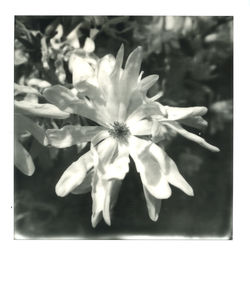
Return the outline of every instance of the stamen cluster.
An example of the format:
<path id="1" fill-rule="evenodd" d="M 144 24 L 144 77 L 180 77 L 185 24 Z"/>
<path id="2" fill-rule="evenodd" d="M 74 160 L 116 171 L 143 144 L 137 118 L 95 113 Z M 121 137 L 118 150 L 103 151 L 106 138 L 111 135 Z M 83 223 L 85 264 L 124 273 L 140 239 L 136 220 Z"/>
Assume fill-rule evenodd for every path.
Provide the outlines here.
<path id="1" fill-rule="evenodd" d="M 130 133 L 129 129 L 125 123 L 124 122 L 120 122 L 116 121 L 115 122 L 111 124 L 109 129 L 108 131 L 110 135 L 111 136 L 120 142 L 127 143 L 127 140 L 130 135 Z"/>

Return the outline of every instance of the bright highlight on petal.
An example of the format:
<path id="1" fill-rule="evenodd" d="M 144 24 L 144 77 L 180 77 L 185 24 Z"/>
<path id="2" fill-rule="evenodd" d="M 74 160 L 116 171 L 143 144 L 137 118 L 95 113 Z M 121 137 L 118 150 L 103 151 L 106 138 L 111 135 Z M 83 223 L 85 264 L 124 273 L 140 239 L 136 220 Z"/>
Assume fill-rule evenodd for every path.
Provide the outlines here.
<path id="1" fill-rule="evenodd" d="M 48 139 L 49 144 L 55 147 L 60 148 L 65 148 L 80 143 L 92 141 L 90 140 L 101 131 L 102 131 L 102 127 L 98 126 L 84 126 L 84 127 L 77 125 L 78 126 L 68 125 L 60 129 L 50 129 L 46 131 L 46 132 Z"/>
<path id="2" fill-rule="evenodd" d="M 89 151 L 82 156 L 76 161 L 71 164 L 65 171 L 58 182 L 56 186 L 56 194 L 59 196 L 63 197 L 67 195 L 81 184 L 86 176 L 88 171 L 93 165 L 93 163 L 91 151 Z"/>
<path id="3" fill-rule="evenodd" d="M 35 167 L 32 159 L 30 155 L 24 147 L 16 140 L 15 139 L 14 156 L 14 163 L 17 168 L 24 174 L 28 176 L 30 176 L 34 173 L 35 169 Z"/>

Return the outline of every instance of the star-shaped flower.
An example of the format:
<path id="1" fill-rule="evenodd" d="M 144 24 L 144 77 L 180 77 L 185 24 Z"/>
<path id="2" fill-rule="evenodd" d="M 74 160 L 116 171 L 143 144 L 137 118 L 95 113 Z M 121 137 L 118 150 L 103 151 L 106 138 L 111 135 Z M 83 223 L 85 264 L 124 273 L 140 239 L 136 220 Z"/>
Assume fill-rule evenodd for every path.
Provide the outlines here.
<path id="1" fill-rule="evenodd" d="M 54 147 L 63 148 L 84 142 L 91 142 L 91 149 L 83 155 L 64 172 L 56 186 L 56 195 L 65 196 L 70 192 L 78 194 L 91 191 L 93 201 L 92 212 L 92 224 L 95 228 L 102 216 L 107 224 L 111 223 L 110 213 L 117 199 L 120 185 L 129 169 L 129 155 L 134 160 L 137 170 L 140 174 L 150 218 L 155 221 L 158 219 L 162 199 L 170 198 L 171 192 L 170 184 L 176 186 L 188 195 L 193 196 L 193 190 L 179 172 L 176 165 L 166 152 L 150 139 L 154 123 L 158 118 L 166 119 L 166 108 L 154 100 L 159 96 L 147 101 L 146 92 L 158 76 L 150 76 L 141 80 L 139 76 L 142 58 L 142 51 L 141 47 L 136 48 L 129 56 L 124 68 L 122 68 L 123 56 L 123 45 L 118 52 L 116 58 L 110 55 L 103 57 L 98 63 L 96 69 L 96 75 L 85 81 L 76 83 L 73 91 L 58 85 L 44 90 L 44 96 L 61 110 L 66 112 L 80 115 L 95 122 L 98 126 L 77 126 L 69 125 L 59 129 L 46 130 L 49 142 Z"/>

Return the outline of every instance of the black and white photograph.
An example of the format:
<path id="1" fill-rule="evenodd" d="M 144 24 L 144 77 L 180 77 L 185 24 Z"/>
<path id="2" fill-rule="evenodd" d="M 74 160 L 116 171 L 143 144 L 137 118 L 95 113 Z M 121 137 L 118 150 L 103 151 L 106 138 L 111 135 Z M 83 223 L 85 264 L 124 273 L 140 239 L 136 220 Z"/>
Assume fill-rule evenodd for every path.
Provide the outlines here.
<path id="1" fill-rule="evenodd" d="M 15 15 L 14 32 L 14 239 L 21 239 L 228 239 L 233 239 L 232 211 L 233 203 L 233 62 L 234 16 L 148 16 L 32 15 Z"/>
<path id="2" fill-rule="evenodd" d="M 211 0 L 207 1 L 191 0 L 118 1 L 114 0 L 70 1 L 51 1 L 12 0 L 2 3 L 0 23 L 1 93 L 1 151 L 0 252 L 1 282 L 0 301 L 9 302 L 141 302 L 250 302 L 249 281 L 250 261 L 249 142 L 250 91 L 249 87 L 250 53 L 250 0 Z"/>

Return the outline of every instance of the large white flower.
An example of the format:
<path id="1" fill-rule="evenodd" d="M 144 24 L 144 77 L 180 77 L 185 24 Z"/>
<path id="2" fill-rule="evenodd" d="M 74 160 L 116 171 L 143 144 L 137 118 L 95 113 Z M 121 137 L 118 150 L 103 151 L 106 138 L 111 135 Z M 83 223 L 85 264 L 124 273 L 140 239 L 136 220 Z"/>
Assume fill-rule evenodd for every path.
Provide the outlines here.
<path id="1" fill-rule="evenodd" d="M 160 118 L 166 122 L 166 108 L 157 102 L 153 102 L 158 97 L 148 100 L 146 96 L 147 90 L 154 84 L 158 77 L 154 75 L 143 79 L 139 76 L 142 57 L 142 51 L 141 47 L 136 48 L 129 56 L 124 68 L 122 68 L 123 56 L 123 45 L 118 52 L 116 58 L 110 55 L 104 57 L 97 63 L 96 75 L 83 82 L 76 83 L 73 91 L 59 85 L 45 89 L 44 96 L 60 109 L 69 113 L 78 114 L 95 122 L 98 126 L 77 126 L 69 125 L 58 130 L 52 129 L 46 131 L 50 145 L 60 148 L 68 147 L 78 143 L 91 142 L 91 150 L 83 155 L 65 171 L 56 186 L 57 195 L 64 196 L 71 192 L 76 194 L 88 192 L 92 189 L 93 206 L 92 211 L 92 224 L 95 228 L 102 216 L 107 224 L 111 224 L 110 213 L 116 201 L 120 184 L 129 169 L 129 154 L 134 161 L 142 182 L 150 218 L 155 221 L 158 219 L 162 199 L 170 198 L 171 192 L 170 184 L 176 186 L 188 195 L 193 196 L 193 190 L 179 172 L 175 163 L 159 146 L 149 139 L 152 134 L 152 128 L 156 120 Z"/>

